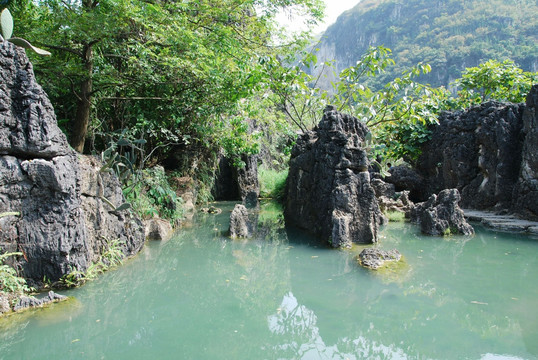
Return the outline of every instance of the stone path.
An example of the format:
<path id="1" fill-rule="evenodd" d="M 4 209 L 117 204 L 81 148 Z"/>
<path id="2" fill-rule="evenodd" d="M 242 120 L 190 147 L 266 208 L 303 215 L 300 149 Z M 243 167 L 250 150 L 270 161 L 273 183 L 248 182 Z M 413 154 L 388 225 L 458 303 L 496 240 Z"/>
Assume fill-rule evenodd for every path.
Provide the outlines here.
<path id="1" fill-rule="evenodd" d="M 492 212 L 475 210 L 463 209 L 465 216 L 467 220 L 480 222 L 485 226 L 504 231 L 519 232 L 523 232 L 538 235 L 538 222 L 520 219 L 512 215 L 499 215 Z"/>

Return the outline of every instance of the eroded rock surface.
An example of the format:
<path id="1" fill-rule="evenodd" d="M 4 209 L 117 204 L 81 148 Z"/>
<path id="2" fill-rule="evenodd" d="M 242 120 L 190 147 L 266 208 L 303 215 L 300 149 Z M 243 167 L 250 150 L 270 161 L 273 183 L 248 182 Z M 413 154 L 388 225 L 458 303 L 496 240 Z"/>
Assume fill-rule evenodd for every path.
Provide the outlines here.
<path id="1" fill-rule="evenodd" d="M 440 116 L 440 125 L 434 128 L 430 141 L 426 143 L 416 169 L 425 180 L 425 195 L 437 194 L 440 190 L 455 188 L 460 191 L 462 198 L 462 206 L 466 208 L 483 209 L 505 209 L 511 207 L 514 187 L 519 178 L 523 140 L 522 133 L 523 123 L 522 119 L 524 104 L 514 104 L 494 102 L 487 102 L 464 111 L 446 112 Z"/>
<path id="2" fill-rule="evenodd" d="M 249 214 L 247 208 L 242 204 L 236 204 L 230 216 L 230 238 L 247 238 L 251 237 L 253 232 L 252 225 L 249 218 Z"/>
<path id="3" fill-rule="evenodd" d="M 528 218 L 538 221 L 538 85 L 534 85 L 527 97 L 526 102 L 526 106 L 523 113 L 523 133 L 524 139 L 521 160 L 521 164 L 519 178 L 514 190 L 513 199 L 513 206 L 514 210 Z"/>
<path id="4" fill-rule="evenodd" d="M 442 235 L 457 234 L 470 235 L 474 234 L 474 229 L 466 221 L 463 210 L 458 206 L 461 199 L 458 189 L 446 189 L 441 191 L 438 195 L 433 195 L 425 202 L 416 204 L 411 211 L 411 220 L 420 224 L 421 230 L 423 234 L 442 236 Z"/>
<path id="5" fill-rule="evenodd" d="M 36 82 L 31 65 L 23 50 L 3 41 L 0 47 L 0 212 L 17 212 L 19 215 L 0 218 L 0 250 L 6 252 L 22 252 L 23 256 L 8 260 L 23 276 L 38 284 L 45 278 L 53 282 L 74 269 L 85 271 L 92 262 L 96 260 L 111 240 L 119 240 L 125 255 L 134 255 L 144 244 L 143 224 L 126 211 L 114 211 L 125 201 L 117 179 L 111 174 L 101 170 L 98 160 L 77 154 L 70 148 L 64 135 L 57 126 L 56 118 L 51 104 L 43 90 Z"/>
<path id="6" fill-rule="evenodd" d="M 354 117 L 340 113 L 331 105 L 325 109 L 322 120 L 316 128 L 299 137 L 292 151 L 287 186 L 287 200 L 285 210 L 286 221 L 295 225 L 327 241 L 334 247 L 348 247 L 353 243 L 377 243 L 379 225 L 383 218 L 377 202 L 374 189 L 371 185 L 366 150 L 361 146 L 369 129 Z"/>
<path id="7" fill-rule="evenodd" d="M 386 264 L 386 262 L 394 261 L 398 261 L 401 259 L 401 255 L 399 251 L 395 249 L 389 250 L 383 250 L 375 248 L 368 248 L 363 250 L 362 250 L 358 257 L 359 264 L 364 267 L 376 270 Z"/>

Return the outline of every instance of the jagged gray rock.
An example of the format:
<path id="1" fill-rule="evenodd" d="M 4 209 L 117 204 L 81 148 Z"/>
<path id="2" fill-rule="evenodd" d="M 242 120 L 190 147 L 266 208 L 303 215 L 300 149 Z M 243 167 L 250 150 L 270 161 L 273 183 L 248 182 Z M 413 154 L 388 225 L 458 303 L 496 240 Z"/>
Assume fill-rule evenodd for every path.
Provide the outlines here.
<path id="1" fill-rule="evenodd" d="M 378 241 L 378 229 L 383 217 L 379 209 L 374 190 L 371 185 L 366 150 L 361 146 L 369 129 L 354 117 L 340 113 L 333 106 L 327 106 L 322 119 L 317 127 L 299 137 L 292 151 L 287 186 L 287 197 L 285 211 L 286 221 L 299 227 L 327 241 L 334 247 L 349 247 L 352 242 L 361 243 L 372 243 Z"/>
<path id="2" fill-rule="evenodd" d="M 144 221 L 145 229 L 145 233 L 146 239 L 151 240 L 167 240 L 171 237 L 172 233 L 172 228 L 171 223 L 167 221 L 159 218 L 155 218 Z"/>
<path id="3" fill-rule="evenodd" d="M 417 169 L 426 181 L 424 194 L 428 196 L 444 189 L 457 188 L 462 196 L 462 206 L 466 208 L 483 209 L 506 209 L 511 207 L 513 190 L 519 176 L 523 141 L 521 130 L 523 126 L 522 116 L 525 105 L 494 102 L 490 101 L 463 111 L 445 112 L 439 117 L 440 124 L 433 128 L 431 140 L 426 143 L 419 159 Z"/>
<path id="4" fill-rule="evenodd" d="M 523 113 L 523 128 L 522 130 L 524 137 L 519 178 L 514 190 L 513 199 L 513 209 L 528 218 L 538 221 L 538 85 L 534 85 L 528 95 L 526 101 L 526 106 Z"/>
<path id="5" fill-rule="evenodd" d="M 21 296 L 16 304 L 13 309 L 15 311 L 19 311 L 29 309 L 27 308 L 39 307 L 55 302 L 63 301 L 68 299 L 68 297 L 63 295 L 57 294 L 51 290 L 45 297 L 39 299 L 32 296 Z"/>
<path id="6" fill-rule="evenodd" d="M 0 250 L 10 252 L 22 252 L 23 256 L 9 260 L 14 267 L 20 270 L 22 275 L 35 283 L 40 283 L 45 278 L 54 282 L 73 269 L 85 271 L 91 263 L 97 259 L 109 241 L 119 240 L 125 255 L 133 255 L 140 250 L 144 242 L 144 234 L 141 221 L 125 211 L 114 211 L 125 201 L 117 177 L 101 170 L 101 165 L 97 159 L 76 154 L 69 146 L 65 137 L 58 127 L 53 109 L 46 95 L 36 82 L 31 65 L 23 50 L 3 41 L 0 45 L 0 169 L 0 212 L 13 211 L 21 215 L 0 218 Z"/>
<path id="7" fill-rule="evenodd" d="M 446 189 L 441 191 L 438 195 L 433 195 L 425 202 L 417 204 L 411 209 L 410 217 L 412 221 L 420 224 L 422 233 L 430 235 L 440 235 L 457 234 L 470 235 L 474 234 L 474 229 L 466 221 L 463 210 L 458 205 L 461 199 L 460 192 L 456 189 Z"/>
<path id="8" fill-rule="evenodd" d="M 383 266 L 386 262 L 395 261 L 400 261 L 401 255 L 399 251 L 395 249 L 389 250 L 383 250 L 375 248 L 367 248 L 362 250 L 358 257 L 359 264 L 364 267 L 376 270 Z"/>
<path id="9" fill-rule="evenodd" d="M 230 238 L 248 238 L 252 236 L 252 225 L 249 218 L 249 214 L 247 208 L 242 204 L 236 204 L 230 216 Z"/>
<path id="10" fill-rule="evenodd" d="M 244 155 L 240 157 L 245 166 L 241 168 L 235 168 L 229 159 L 221 155 L 219 159 L 219 164 L 212 193 L 216 200 L 227 200 L 225 201 L 241 200 L 247 208 L 257 208 L 260 189 L 258 178 L 258 157 L 255 155 Z"/>

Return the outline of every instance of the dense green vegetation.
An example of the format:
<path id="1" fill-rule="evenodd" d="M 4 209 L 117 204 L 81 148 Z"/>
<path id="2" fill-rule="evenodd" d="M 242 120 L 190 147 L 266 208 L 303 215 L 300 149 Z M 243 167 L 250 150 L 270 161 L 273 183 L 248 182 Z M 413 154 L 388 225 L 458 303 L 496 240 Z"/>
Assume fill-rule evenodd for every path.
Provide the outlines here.
<path id="1" fill-rule="evenodd" d="M 369 47 L 383 45 L 393 50 L 396 67 L 379 78 L 377 84 L 383 84 L 401 73 L 407 68 L 419 62 L 430 63 L 432 72 L 423 78 L 423 82 L 437 87 L 442 85 L 446 87 L 459 76 L 465 68 L 476 66 L 491 59 L 502 61 L 510 59 L 525 71 L 536 71 L 538 64 L 538 25 L 536 21 L 538 17 L 538 7 L 535 0 L 387 0 L 362 0 L 358 5 L 342 14 L 338 19 L 324 34 L 320 46 L 323 50 L 320 54 L 324 61 L 336 59 L 338 69 L 343 69 L 355 63 Z"/>
<path id="2" fill-rule="evenodd" d="M 130 205 L 145 218 L 155 215 L 175 220 L 181 216 L 181 201 L 167 182 L 167 176 L 195 178 L 200 199 L 210 200 L 209 190 L 219 154 L 233 158 L 235 166 L 242 166 L 241 155 L 262 152 L 266 155 L 262 175 L 263 196 L 281 197 L 285 176 L 286 160 L 297 132 L 306 131 L 317 124 L 326 105 L 330 104 L 359 118 L 370 127 L 371 133 L 364 144 L 383 169 L 388 162 L 417 160 L 421 144 L 429 139 L 428 126 L 435 125 L 439 111 L 466 107 L 490 99 L 521 101 L 537 76 L 520 68 L 535 66 L 536 47 L 533 17 L 537 8 L 528 0 L 511 1 L 449 0 L 434 2 L 415 0 L 405 2 L 393 0 L 365 1 L 339 18 L 340 25 L 329 28 L 321 46 L 334 39 L 337 57 L 346 56 L 353 64 L 339 72 L 333 64 L 306 50 L 309 39 L 305 34 L 285 38 L 273 19 L 280 9 L 293 9 L 305 13 L 309 21 L 316 21 L 322 14 L 320 0 L 213 0 L 191 1 L 137 0 L 23 0 L 6 2 L 16 21 L 18 32 L 53 54 L 45 58 L 31 55 L 36 74 L 55 106 L 60 125 L 64 128 L 73 147 L 80 152 L 100 154 L 107 170 L 114 170 L 119 176 Z M 321 69 L 336 73 L 331 89 L 324 88 Z M 425 80 L 448 85 L 459 92 L 425 84 Z M 460 76 L 465 64 L 477 64 L 484 61 L 479 67 L 467 68 L 456 82 L 446 83 Z M 147 169 L 158 164 L 168 171 Z"/>

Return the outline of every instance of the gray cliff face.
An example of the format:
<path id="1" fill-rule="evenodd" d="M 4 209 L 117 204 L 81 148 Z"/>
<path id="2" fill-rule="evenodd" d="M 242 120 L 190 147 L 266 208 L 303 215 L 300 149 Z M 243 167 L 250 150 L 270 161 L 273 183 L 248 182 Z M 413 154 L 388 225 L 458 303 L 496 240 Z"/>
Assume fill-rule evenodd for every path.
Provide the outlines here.
<path id="1" fill-rule="evenodd" d="M 427 195 L 437 193 L 443 189 L 456 188 L 462 193 L 462 207 L 479 209 L 498 208 L 509 208 L 511 204 L 513 188 L 518 179 L 522 144 L 521 136 L 523 104 L 506 104 L 494 102 L 488 102 L 462 112 L 444 113 L 440 118 L 440 125 L 436 127 L 432 134 L 432 140 L 428 142 L 419 161 L 418 170 L 427 181 Z"/>
<path id="2" fill-rule="evenodd" d="M 361 146 L 368 131 L 367 127 L 354 117 L 337 112 L 334 107 L 328 106 L 325 110 L 323 117 L 317 128 L 301 136 L 297 141 L 292 151 L 287 187 L 287 200 L 285 212 L 286 221 L 306 230 L 326 241 L 330 242 L 333 247 L 348 247 L 352 242 L 361 243 L 375 243 L 378 238 L 378 228 L 382 218 L 373 188 L 370 183 L 367 154 Z"/>
<path id="3" fill-rule="evenodd" d="M 515 187 L 513 197 L 513 205 L 514 209 L 529 218 L 534 220 L 538 220 L 538 85 L 534 85 L 527 97 L 525 109 L 523 113 L 523 132 L 524 140 L 521 158 L 522 158 L 518 182 Z"/>
<path id="4" fill-rule="evenodd" d="M 488 102 L 464 111 L 445 113 L 440 117 L 440 125 L 434 128 L 431 140 L 425 144 L 414 175 L 417 180 L 408 185 L 404 180 L 412 178 L 399 175 L 401 168 L 394 172 L 391 180 L 398 190 L 403 187 L 410 189 L 412 199 L 422 201 L 444 189 L 457 188 L 462 196 L 462 208 L 498 210 L 506 209 L 520 214 L 529 219 L 538 219 L 538 122 L 537 117 L 538 97 L 538 86 L 534 85 L 529 94 L 525 104 L 519 104 Z M 407 173 L 413 173 L 412 169 L 407 169 Z M 424 190 L 413 192 L 414 188 Z"/>
<path id="5" fill-rule="evenodd" d="M 58 127 L 52 106 L 42 89 L 36 82 L 31 65 L 23 50 L 3 41 L 0 49 L 0 212 L 19 212 L 17 216 L 12 215 L 0 218 L 0 250 L 9 252 L 16 251 L 24 253 L 13 263 L 26 278 L 39 282 L 45 278 L 54 281 L 74 269 L 85 271 L 92 262 L 97 260 L 109 241 L 120 239 L 125 256 L 135 254 L 143 246 L 144 236 L 141 222 L 126 212 L 117 213 L 103 198 L 105 198 L 117 207 L 125 201 L 118 180 L 110 174 L 100 171 L 101 167 L 97 160 L 77 154 L 70 148 L 64 135 Z"/>

